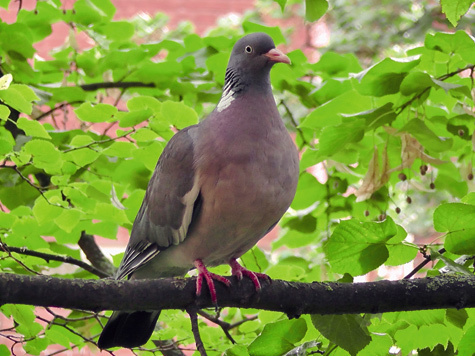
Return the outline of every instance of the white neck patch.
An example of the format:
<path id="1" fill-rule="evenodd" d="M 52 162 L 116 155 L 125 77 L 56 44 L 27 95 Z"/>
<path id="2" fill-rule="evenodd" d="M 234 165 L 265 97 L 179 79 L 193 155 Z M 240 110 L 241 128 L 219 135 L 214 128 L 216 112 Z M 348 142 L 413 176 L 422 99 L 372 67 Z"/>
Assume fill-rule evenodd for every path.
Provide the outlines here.
<path id="1" fill-rule="evenodd" d="M 224 86 L 223 90 L 223 94 L 218 104 L 217 105 L 217 111 L 220 112 L 229 107 L 234 100 L 234 96 L 235 92 L 230 88 L 230 84 L 229 83 Z"/>

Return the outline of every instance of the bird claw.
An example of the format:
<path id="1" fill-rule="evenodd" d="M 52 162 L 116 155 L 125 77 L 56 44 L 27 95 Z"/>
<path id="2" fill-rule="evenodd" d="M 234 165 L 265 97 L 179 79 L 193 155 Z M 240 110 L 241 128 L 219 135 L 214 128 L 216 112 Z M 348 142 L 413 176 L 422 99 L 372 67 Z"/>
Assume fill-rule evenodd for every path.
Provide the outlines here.
<path id="1" fill-rule="evenodd" d="M 229 280 L 222 276 L 209 272 L 202 261 L 198 259 L 194 263 L 194 264 L 198 271 L 198 276 L 196 282 L 196 295 L 200 297 L 204 278 L 208 286 L 210 293 L 212 303 L 213 303 L 217 309 L 217 296 L 216 291 L 213 280 L 219 281 L 228 287 L 232 284 Z"/>
<path id="2" fill-rule="evenodd" d="M 260 291 L 261 289 L 261 285 L 259 279 L 259 278 L 264 279 L 267 281 L 271 281 L 270 277 L 268 275 L 251 271 L 243 267 L 238 263 L 236 259 L 231 259 L 229 263 L 232 269 L 232 274 L 234 277 L 235 275 L 238 280 L 242 280 L 243 276 L 246 276 L 251 279 L 256 289 L 256 291 Z"/>

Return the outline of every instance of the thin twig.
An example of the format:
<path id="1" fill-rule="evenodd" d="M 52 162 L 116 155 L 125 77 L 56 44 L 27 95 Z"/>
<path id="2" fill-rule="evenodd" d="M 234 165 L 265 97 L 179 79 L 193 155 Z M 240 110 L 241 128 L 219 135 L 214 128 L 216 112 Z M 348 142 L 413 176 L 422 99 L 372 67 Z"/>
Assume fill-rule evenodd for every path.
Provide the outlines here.
<path id="1" fill-rule="evenodd" d="M 432 261 L 432 259 L 431 255 L 425 255 L 425 259 L 408 274 L 402 279 L 409 279 L 412 277 L 420 270 L 431 261 Z M 438 253 L 441 254 L 445 253 L 445 248 L 442 248 L 438 250 Z"/>
<path id="2" fill-rule="evenodd" d="M 300 136 L 302 141 L 302 144 L 307 146 L 312 147 L 308 141 L 306 140 L 302 130 L 301 129 L 295 119 L 292 113 L 287 105 L 283 99 L 280 102 L 280 103 L 284 108 L 292 123 L 294 127 Z"/>
<path id="3" fill-rule="evenodd" d="M 223 331 L 228 339 L 234 344 L 236 344 L 236 342 L 232 336 L 230 335 L 229 331 L 231 324 L 228 323 L 201 310 L 200 310 L 196 312 L 205 318 L 210 321 L 220 326 Z"/>
<path id="4" fill-rule="evenodd" d="M 198 320 L 197 315 L 197 311 L 194 309 L 189 308 L 191 309 L 187 309 L 187 313 L 189 314 L 193 333 L 197 349 L 199 352 L 201 356 L 207 356 L 207 354 L 199 332 Z"/>
<path id="5" fill-rule="evenodd" d="M 216 317 L 201 310 L 200 309 L 197 313 L 208 320 L 220 326 L 225 334 L 232 343 L 235 344 L 236 342 L 232 336 L 230 335 L 229 330 L 230 330 L 239 326 L 244 323 L 250 321 L 255 320 L 257 319 L 257 315 L 249 318 L 246 318 L 237 322 L 232 324 L 224 321 Z"/>
<path id="6" fill-rule="evenodd" d="M 81 231 L 81 236 L 78 242 L 79 246 L 86 256 L 87 259 L 91 262 L 92 266 L 105 273 L 109 276 L 113 276 L 116 272 L 116 268 L 107 258 L 97 244 L 95 240 L 93 235 L 88 235 L 85 231 Z"/>
<path id="7" fill-rule="evenodd" d="M 101 270 L 82 261 L 76 259 L 69 256 L 63 256 L 46 253 L 35 251 L 29 250 L 26 248 L 12 247 L 0 242 L 0 248 L 11 255 L 11 252 L 13 252 L 24 255 L 36 257 L 43 259 L 47 262 L 51 261 L 50 260 L 62 262 L 78 266 L 91 273 L 99 277 L 104 278 L 109 277 L 109 275 Z"/>
<path id="8" fill-rule="evenodd" d="M 395 111 L 398 116 L 401 113 L 416 100 L 417 100 L 423 96 L 427 91 L 431 89 L 431 87 L 427 87 L 419 93 L 397 108 L 396 107 Z M 442 81 L 443 81 L 460 73 L 464 71 L 469 69 L 472 70 L 475 68 L 475 65 L 468 65 L 465 67 L 457 70 L 443 75 L 436 78 L 437 80 Z"/>
<path id="9" fill-rule="evenodd" d="M 123 138 L 136 131 L 135 129 L 131 129 L 122 135 L 115 137 L 111 137 L 107 139 L 96 141 L 94 141 L 88 144 L 82 146 L 74 147 L 67 149 L 61 152 L 65 153 L 77 150 L 86 148 L 90 148 L 95 145 L 106 143 L 117 140 L 121 138 Z"/>
<path id="10" fill-rule="evenodd" d="M 21 261 L 14 257 L 11 253 L 10 248 L 9 248 L 2 242 L 0 242 L 0 249 L 7 253 L 8 253 L 9 257 L 19 264 L 26 270 L 34 274 L 39 275 L 41 274 L 27 266 Z"/>
<path id="11" fill-rule="evenodd" d="M 83 101 L 73 101 L 71 102 L 66 102 L 54 107 L 47 111 L 36 117 L 35 116 L 35 120 L 39 121 L 40 120 L 47 116 L 51 115 L 54 111 L 63 109 L 63 108 L 67 106 L 71 106 L 75 104 L 83 103 Z"/>
<path id="12" fill-rule="evenodd" d="M 132 82 L 101 82 L 97 83 L 93 83 L 80 85 L 81 88 L 86 91 L 94 91 L 99 89 L 103 89 L 120 88 L 125 89 L 133 87 L 139 87 L 154 88 L 155 84 L 154 83 Z"/>

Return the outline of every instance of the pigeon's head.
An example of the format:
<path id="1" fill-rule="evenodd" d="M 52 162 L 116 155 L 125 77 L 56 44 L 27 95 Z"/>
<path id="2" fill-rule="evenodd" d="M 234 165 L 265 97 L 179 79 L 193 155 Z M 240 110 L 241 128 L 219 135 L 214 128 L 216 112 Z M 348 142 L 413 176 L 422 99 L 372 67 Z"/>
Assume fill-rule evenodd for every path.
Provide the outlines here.
<path id="1" fill-rule="evenodd" d="M 275 44 L 270 36 L 264 33 L 254 33 L 246 36 L 237 41 L 233 48 L 227 69 L 238 73 L 242 80 L 257 80 L 262 77 L 264 78 L 268 77 L 269 72 L 272 66 L 276 63 L 285 63 L 290 64 L 290 59 L 283 53 L 279 50 L 275 48 Z"/>

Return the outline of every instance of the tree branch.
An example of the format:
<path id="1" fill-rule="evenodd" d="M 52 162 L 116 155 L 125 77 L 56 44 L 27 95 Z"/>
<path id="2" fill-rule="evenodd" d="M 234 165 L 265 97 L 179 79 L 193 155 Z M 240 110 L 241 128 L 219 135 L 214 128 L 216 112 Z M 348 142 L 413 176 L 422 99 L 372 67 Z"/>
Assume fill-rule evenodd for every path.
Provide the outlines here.
<path id="1" fill-rule="evenodd" d="M 111 276 L 95 267 L 90 265 L 85 262 L 76 259 L 69 256 L 65 256 L 57 255 L 35 251 L 17 247 L 8 246 L 0 242 L 0 250 L 2 250 L 9 253 L 14 252 L 19 254 L 37 257 L 42 259 L 48 262 L 51 260 L 62 262 L 78 266 L 89 272 L 103 278 Z"/>
<path id="2" fill-rule="evenodd" d="M 121 88 L 128 89 L 126 88 L 137 87 L 144 87 L 151 88 L 156 87 L 154 83 L 132 82 L 100 82 L 96 83 L 93 83 L 80 85 L 81 88 L 86 91 L 94 91 L 100 89 Z"/>
<path id="3" fill-rule="evenodd" d="M 92 266 L 105 273 L 107 277 L 115 274 L 116 270 L 115 266 L 110 262 L 99 247 L 95 241 L 94 236 L 88 234 L 84 231 L 82 231 L 81 236 L 78 242 L 79 246 L 86 256 L 87 259 L 91 262 Z M 104 277 L 103 275 L 99 277 Z"/>
<path id="4" fill-rule="evenodd" d="M 363 283 L 301 283 L 276 280 L 269 284 L 264 284 L 260 292 L 256 293 L 253 283 L 246 278 L 239 283 L 234 277 L 230 277 L 232 284 L 229 288 L 217 282 L 216 287 L 220 307 L 235 307 L 252 308 L 284 312 L 290 317 L 296 317 L 302 314 L 378 313 L 395 311 L 475 307 L 475 277 L 463 275 L 443 275 L 443 276 L 397 281 L 382 281 Z M 125 310 L 186 309 L 214 307 L 206 291 L 198 298 L 195 294 L 195 278 L 177 279 L 136 280 L 132 281 L 67 279 L 44 276 L 31 276 L 11 274 L 0 274 L 0 304 L 10 303 L 43 306 L 51 306 L 98 311 L 106 309 Z"/>

